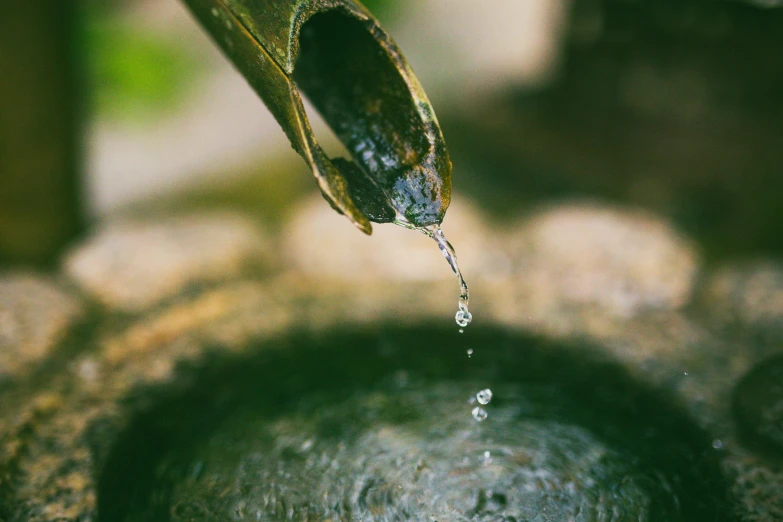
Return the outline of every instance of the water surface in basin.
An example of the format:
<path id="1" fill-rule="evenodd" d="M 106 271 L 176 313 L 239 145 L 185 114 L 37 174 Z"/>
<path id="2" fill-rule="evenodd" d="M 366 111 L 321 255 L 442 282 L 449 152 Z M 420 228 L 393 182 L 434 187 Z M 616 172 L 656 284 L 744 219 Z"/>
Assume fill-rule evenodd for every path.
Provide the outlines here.
<path id="1" fill-rule="evenodd" d="M 104 465 L 99 492 L 99 520 L 197 521 L 201 520 L 420 521 L 731 521 L 725 489 L 709 440 L 665 393 L 632 380 L 619 366 L 589 355 L 595 351 L 587 346 L 558 346 L 496 330 L 476 329 L 463 336 L 449 330 L 421 329 L 334 333 L 313 338 L 301 335 L 264 344 L 253 356 L 238 361 L 217 357 L 202 368 L 183 368 L 177 389 L 139 390 L 140 414 L 116 443 Z M 486 384 L 493 385 L 489 419 L 477 424 L 470 415 L 472 396 Z M 467 342 L 478 348 L 472 358 L 464 356 Z"/>

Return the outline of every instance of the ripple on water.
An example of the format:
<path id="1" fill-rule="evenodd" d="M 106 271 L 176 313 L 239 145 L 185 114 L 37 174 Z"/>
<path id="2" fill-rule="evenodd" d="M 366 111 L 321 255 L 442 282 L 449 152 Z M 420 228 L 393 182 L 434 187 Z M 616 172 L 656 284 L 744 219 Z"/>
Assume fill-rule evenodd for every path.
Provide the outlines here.
<path id="1" fill-rule="evenodd" d="M 410 520 L 421 521 L 573 520 L 577 521 L 650 520 L 651 495 L 666 486 L 635 469 L 629 457 L 604 445 L 584 428 L 549 420 L 524 418 L 515 402 L 494 409 L 491 430 L 475 424 L 464 415 L 464 385 L 451 384 L 433 388 L 399 391 L 395 394 L 369 393 L 332 405 L 305 408 L 270 422 L 246 412 L 233 417 L 227 426 L 214 435 L 198 453 L 206 468 L 198 480 L 182 481 L 173 488 L 171 516 L 173 520 L 351 520 L 374 521 Z M 508 387 L 503 396 L 524 398 L 519 388 Z"/>
<path id="2" fill-rule="evenodd" d="M 182 370 L 190 385 L 166 390 L 149 389 L 132 424 L 120 435 L 102 468 L 98 494 L 99 522 L 236 521 L 467 521 L 544 522 L 548 521 L 725 522 L 733 520 L 724 481 L 708 439 L 682 409 L 661 393 L 633 380 L 615 364 L 584 356 L 586 352 L 500 332 L 475 330 L 470 341 L 482 346 L 480 358 L 455 357 L 453 330 L 416 328 L 364 333 L 338 332 L 313 339 L 301 335 L 267 344 L 251 357 L 212 361 L 202 367 Z M 485 385 L 492 384 L 491 419 L 477 423 L 468 411 L 490 398 Z M 465 397 L 472 394 L 472 404 L 466 409 Z"/>

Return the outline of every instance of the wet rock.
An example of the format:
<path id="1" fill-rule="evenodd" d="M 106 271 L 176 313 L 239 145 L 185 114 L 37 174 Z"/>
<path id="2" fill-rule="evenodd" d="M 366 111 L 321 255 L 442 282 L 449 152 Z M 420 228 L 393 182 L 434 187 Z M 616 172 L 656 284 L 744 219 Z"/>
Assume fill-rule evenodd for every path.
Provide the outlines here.
<path id="1" fill-rule="evenodd" d="M 738 519 L 743 521 L 762 522 L 777 522 L 783 519 L 783 472 L 779 468 L 774 469 L 754 456 L 738 454 L 727 457 L 725 467 L 734 480 L 731 493 L 742 508 L 738 509 L 739 514 Z"/>
<path id="2" fill-rule="evenodd" d="M 698 267 L 698 255 L 693 245 L 662 220 L 645 212 L 583 202 L 556 205 L 539 211 L 525 218 L 509 232 L 508 241 L 517 286 L 534 301 L 536 309 L 556 311 L 575 306 L 596 306 L 607 313 L 624 317 L 635 315 L 646 309 L 677 309 L 689 301 Z"/>
<path id="3" fill-rule="evenodd" d="M 705 284 L 702 299 L 707 307 L 721 320 L 725 322 L 739 321 L 748 325 L 776 329 L 783 332 L 783 264 L 767 261 L 757 261 L 731 264 L 721 267 L 709 276 Z"/>
<path id="4" fill-rule="evenodd" d="M 52 349 L 61 340 L 68 329 L 82 315 L 83 309 L 80 300 L 47 278 L 38 275 L 19 273 L 0 274 L 0 378 L 13 375 L 19 371 L 47 357 Z"/>
<path id="5" fill-rule="evenodd" d="M 372 237 L 360 233 L 332 210 L 319 196 L 305 201 L 296 212 L 283 233 L 286 254 L 294 266 L 300 271 L 318 278 L 327 277 L 345 280 L 368 280 L 377 279 L 419 281 L 454 279 L 453 274 L 433 241 L 420 233 L 390 224 L 375 225 Z M 503 258 L 493 246 L 490 232 L 479 211 L 461 198 L 455 198 L 444 221 L 443 231 L 456 250 L 463 273 L 468 282 L 479 275 L 490 276 L 504 267 Z"/>
<path id="6" fill-rule="evenodd" d="M 271 258 L 268 243 L 255 225 L 242 217 L 226 214 L 214 214 L 170 218 L 157 222 L 131 221 L 110 223 L 98 229 L 92 237 L 71 252 L 65 259 L 64 269 L 83 289 L 108 307 L 127 312 L 139 312 L 179 293 L 189 284 L 224 279 L 237 275 L 248 265 Z"/>
<path id="7" fill-rule="evenodd" d="M 230 283 L 209 291 L 193 299 L 185 300 L 140 321 L 118 335 L 102 340 L 102 363 L 108 368 L 122 368 L 126 381 L 147 380 L 162 380 L 169 377 L 179 359 L 198 356 L 206 343 L 219 344 L 227 349 L 241 349 L 250 339 L 281 330 L 290 325 L 294 315 L 285 301 L 279 298 L 272 289 L 257 281 L 244 280 Z"/>
<path id="8" fill-rule="evenodd" d="M 760 362 L 744 377 L 736 387 L 734 393 L 733 407 L 735 419 L 740 432 L 749 444 L 757 446 L 764 450 L 775 452 L 783 456 L 783 354 L 776 357 Z"/>

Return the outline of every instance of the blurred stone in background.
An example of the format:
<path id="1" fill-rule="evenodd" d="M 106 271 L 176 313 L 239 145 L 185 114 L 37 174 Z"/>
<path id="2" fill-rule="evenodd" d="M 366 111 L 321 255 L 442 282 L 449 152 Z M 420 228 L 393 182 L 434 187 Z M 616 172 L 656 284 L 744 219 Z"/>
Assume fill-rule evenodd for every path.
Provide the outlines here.
<path id="1" fill-rule="evenodd" d="M 63 288 L 52 279 L 30 273 L 13 272 L 0 274 L 0 380 L 36 364 L 40 364 L 63 339 L 71 326 L 84 315 L 83 303 L 74 293 Z"/>
<path id="2" fill-rule="evenodd" d="M 778 332 L 783 331 L 783 267 L 780 263 L 769 260 L 750 261 L 727 263 L 718 267 L 705 282 L 703 301 L 714 310 L 722 322 L 730 324 L 738 323 Z"/>
<path id="3" fill-rule="evenodd" d="M 599 306 L 607 313 L 628 318 L 643 311 L 679 309 L 689 301 L 699 266 L 699 257 L 694 244 L 656 216 L 641 211 L 575 201 L 562 203 L 538 211 L 520 221 L 507 236 L 511 251 L 508 255 L 513 261 L 513 273 L 523 291 L 534 297 L 540 309 L 574 306 Z"/>
<path id="4" fill-rule="evenodd" d="M 314 196 L 298 205 L 291 221 L 283 231 L 282 236 L 286 255 L 297 269 L 313 278 L 328 277 L 350 281 L 386 279 L 396 281 L 414 281 L 453 280 L 454 276 L 433 240 L 422 234 L 389 224 L 374 227 L 372 237 L 354 233 L 356 228 L 347 223 L 329 207 L 324 205 L 322 196 Z M 443 229 L 449 241 L 458 246 L 457 256 L 463 272 L 476 274 L 476 277 L 491 277 L 497 271 L 500 255 L 489 225 L 483 221 L 482 213 L 463 198 L 457 197 L 444 222 Z"/>
<path id="5" fill-rule="evenodd" d="M 758 252 L 783 253 L 783 206 L 778 203 L 783 187 L 780 166 L 783 162 L 783 101 L 783 63 L 777 57 L 783 45 L 783 10 L 775 3 L 658 1 L 573 1 L 565 37 L 562 64 L 550 84 L 535 89 L 525 85 L 501 91 L 440 115 L 460 178 L 486 206 L 503 211 L 517 210 L 550 198 L 586 196 L 641 206 L 668 218 L 699 241 L 708 260 Z"/>
<path id="6" fill-rule="evenodd" d="M 64 261 L 64 271 L 87 292 L 106 306 L 126 312 L 141 312 L 176 294 L 189 285 L 235 277 L 245 268 L 269 258 L 269 243 L 253 223 L 234 214 L 211 215 L 202 214 L 149 221 L 110 222 L 98 228 L 85 244 L 69 252 Z"/>

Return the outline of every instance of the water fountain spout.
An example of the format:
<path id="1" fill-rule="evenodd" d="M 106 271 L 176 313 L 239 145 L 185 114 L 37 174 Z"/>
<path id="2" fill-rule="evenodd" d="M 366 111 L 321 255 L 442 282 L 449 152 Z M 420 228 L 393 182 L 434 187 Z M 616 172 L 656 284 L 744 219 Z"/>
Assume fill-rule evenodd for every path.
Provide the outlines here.
<path id="1" fill-rule="evenodd" d="M 367 234 L 371 233 L 371 222 L 392 222 L 400 215 L 415 226 L 439 225 L 451 200 L 451 163 L 437 119 L 424 91 L 395 43 L 367 9 L 353 0 L 184 0 L 201 23 L 266 104 L 286 133 L 293 147 L 310 167 L 324 196 L 331 205 Z M 301 94 L 307 96 L 351 154 L 352 160 L 331 160 L 320 147 L 314 135 L 302 102 Z"/>

